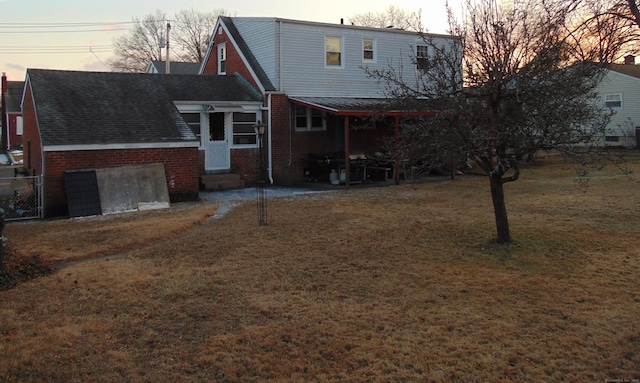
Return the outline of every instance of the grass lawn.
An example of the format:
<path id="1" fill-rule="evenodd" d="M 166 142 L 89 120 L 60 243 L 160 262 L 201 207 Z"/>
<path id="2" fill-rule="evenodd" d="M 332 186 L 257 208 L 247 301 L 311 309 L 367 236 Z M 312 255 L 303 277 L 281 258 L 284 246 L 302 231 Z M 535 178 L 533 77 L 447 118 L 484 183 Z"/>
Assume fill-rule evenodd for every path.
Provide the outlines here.
<path id="1" fill-rule="evenodd" d="M 474 176 L 429 181 L 421 184 L 360 189 L 268 200 L 269 226 L 258 226 L 255 200 L 240 204 L 220 219 L 210 220 L 218 208 L 215 204 L 178 204 L 166 210 L 67 220 L 9 224 L 3 233 L 10 239 L 10 249 L 22 255 L 38 255 L 48 264 L 68 263 L 51 274 L 0 292 L 0 382 L 469 382 L 598 382 L 640 379 L 640 187 L 612 169 L 593 174 L 587 189 L 578 188 L 570 170 L 554 157 L 523 167 L 520 180 L 505 186 L 513 243 L 504 246 L 493 243 L 495 227 L 487 178 Z M 640 175 L 640 154 L 633 152 L 632 165 Z"/>

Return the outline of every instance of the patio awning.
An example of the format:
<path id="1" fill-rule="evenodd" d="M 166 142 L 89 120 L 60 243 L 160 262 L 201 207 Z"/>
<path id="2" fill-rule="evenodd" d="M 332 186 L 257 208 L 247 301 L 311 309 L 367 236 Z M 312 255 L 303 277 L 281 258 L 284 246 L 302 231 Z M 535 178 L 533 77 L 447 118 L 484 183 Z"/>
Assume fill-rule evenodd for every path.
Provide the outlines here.
<path id="1" fill-rule="evenodd" d="M 432 115 L 440 111 L 432 107 L 432 102 L 425 100 L 412 100 L 409 102 L 403 102 L 395 99 L 385 98 L 362 98 L 340 97 L 302 97 L 290 96 L 289 98 L 292 102 L 306 106 L 332 114 L 340 116 L 365 116 L 374 115 L 395 116 L 418 115 Z"/>

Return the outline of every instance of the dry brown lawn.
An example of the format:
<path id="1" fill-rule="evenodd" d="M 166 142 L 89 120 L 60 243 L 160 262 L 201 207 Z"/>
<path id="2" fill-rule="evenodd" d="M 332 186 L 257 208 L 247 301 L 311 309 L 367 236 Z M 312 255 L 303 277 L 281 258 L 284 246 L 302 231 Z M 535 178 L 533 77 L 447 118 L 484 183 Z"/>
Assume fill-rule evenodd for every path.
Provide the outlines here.
<path id="1" fill-rule="evenodd" d="M 469 176 L 420 184 L 360 189 L 269 200 L 269 226 L 258 227 L 255 201 L 246 201 L 218 220 L 210 220 L 218 207 L 214 204 L 181 204 L 168 210 L 79 219 L 8 225 L 5 231 L 12 248 L 26 255 L 38 254 L 48 263 L 73 262 L 49 275 L 0 293 L 0 382 L 446 382 L 557 381 L 578 382 L 640 379 L 640 242 L 640 186 L 609 169 L 594 175 L 586 190 L 576 188 L 571 171 L 552 157 L 525 168 L 519 181 L 506 185 L 507 203 L 514 242 L 506 246 L 492 243 L 495 231 L 487 178 Z M 634 153 L 633 166 L 640 172 L 640 155 Z"/>

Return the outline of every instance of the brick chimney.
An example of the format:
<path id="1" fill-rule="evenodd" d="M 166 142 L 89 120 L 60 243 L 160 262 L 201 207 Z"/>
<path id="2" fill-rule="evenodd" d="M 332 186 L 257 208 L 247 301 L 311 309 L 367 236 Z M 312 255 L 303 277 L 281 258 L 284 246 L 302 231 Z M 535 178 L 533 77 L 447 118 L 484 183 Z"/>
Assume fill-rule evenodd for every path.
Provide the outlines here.
<path id="1" fill-rule="evenodd" d="M 633 55 L 628 55 L 624 57 L 624 64 L 627 65 L 635 65 L 635 56 Z"/>

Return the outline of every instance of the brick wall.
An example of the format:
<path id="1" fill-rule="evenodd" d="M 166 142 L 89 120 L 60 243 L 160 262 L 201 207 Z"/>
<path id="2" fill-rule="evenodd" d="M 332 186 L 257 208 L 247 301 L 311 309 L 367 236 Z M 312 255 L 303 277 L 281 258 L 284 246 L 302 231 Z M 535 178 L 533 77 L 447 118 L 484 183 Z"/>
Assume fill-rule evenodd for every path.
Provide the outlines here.
<path id="1" fill-rule="evenodd" d="M 42 174 L 42 156 L 39 132 L 29 83 L 28 82 L 24 100 L 23 109 L 23 166 L 29 170 L 31 174 Z"/>
<path id="2" fill-rule="evenodd" d="M 304 158 L 310 153 L 332 153 L 336 150 L 334 145 L 335 126 L 335 118 L 327 118 L 327 130 L 320 132 L 296 132 L 292 115 L 292 106 L 286 95 L 279 94 L 271 96 L 272 128 L 273 139 L 272 144 L 273 149 L 272 153 L 274 181 L 279 184 L 286 185 L 304 181 Z"/>
<path id="3" fill-rule="evenodd" d="M 226 43 L 227 56 L 226 57 L 226 74 L 231 75 L 238 73 L 247 80 L 258 90 L 259 86 L 244 63 L 240 54 L 235 48 L 229 37 L 226 33 L 226 31 L 219 35 L 216 30 L 214 37 L 214 45 L 212 49 L 211 54 L 205 64 L 203 74 L 209 74 L 218 75 L 218 45 L 221 43 Z"/>
<path id="4" fill-rule="evenodd" d="M 198 148 L 152 148 L 147 149 L 92 150 L 76 151 L 45 152 L 44 193 L 45 217 L 66 215 L 68 211 L 64 181 L 64 171 L 71 170 L 102 168 L 116 166 L 135 165 L 160 163 L 164 165 L 169 195 L 172 202 L 178 202 L 198 199 L 199 183 Z"/>

